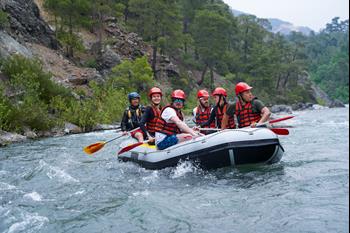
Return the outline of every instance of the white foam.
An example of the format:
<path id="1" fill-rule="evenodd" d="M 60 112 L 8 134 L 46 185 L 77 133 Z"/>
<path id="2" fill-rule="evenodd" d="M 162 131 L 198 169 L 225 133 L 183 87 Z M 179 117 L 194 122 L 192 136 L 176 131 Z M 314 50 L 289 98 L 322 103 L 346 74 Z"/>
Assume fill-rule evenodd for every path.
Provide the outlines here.
<path id="1" fill-rule="evenodd" d="M 80 181 L 76 179 L 71 176 L 63 170 L 59 168 L 52 166 L 41 160 L 40 163 L 44 165 L 47 169 L 48 170 L 46 174 L 50 179 L 57 179 L 64 183 L 74 182 L 78 182 Z"/>
<path id="2" fill-rule="evenodd" d="M 0 182 L 0 191 L 9 190 L 17 189 L 15 188 L 17 187 L 6 183 Z"/>
<path id="3" fill-rule="evenodd" d="M 158 171 L 153 171 L 150 176 L 143 177 L 142 180 L 146 182 L 148 184 L 149 184 L 158 180 L 159 176 Z"/>
<path id="4" fill-rule="evenodd" d="M 151 193 L 147 190 L 139 192 L 132 193 L 134 194 L 132 195 L 136 197 L 137 196 L 149 196 L 150 194 Z"/>
<path id="5" fill-rule="evenodd" d="M 11 225 L 8 231 L 8 233 L 21 232 L 21 231 L 32 232 L 38 232 L 46 222 L 49 222 L 49 219 L 47 217 L 39 216 L 35 212 L 35 215 L 25 214 L 27 215 L 23 216 L 23 221 L 19 222 L 17 222 Z"/>
<path id="6" fill-rule="evenodd" d="M 24 198 L 31 199 L 34 201 L 37 201 L 38 202 L 42 200 L 42 196 L 36 192 L 31 192 L 33 193 L 28 193 L 24 195 Z"/>
<path id="7" fill-rule="evenodd" d="M 180 163 L 175 169 L 171 177 L 174 178 L 178 178 L 183 176 L 187 174 L 188 173 L 194 173 L 197 169 L 190 161 L 187 161 Z"/>

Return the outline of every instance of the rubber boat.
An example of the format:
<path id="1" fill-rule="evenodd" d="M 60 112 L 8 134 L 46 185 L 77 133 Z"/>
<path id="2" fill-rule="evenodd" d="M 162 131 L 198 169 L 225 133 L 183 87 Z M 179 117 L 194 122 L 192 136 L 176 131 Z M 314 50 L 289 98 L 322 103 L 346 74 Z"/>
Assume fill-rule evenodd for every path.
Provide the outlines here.
<path id="1" fill-rule="evenodd" d="M 227 130 L 201 137 L 176 145 L 165 150 L 159 150 L 154 146 L 144 144 L 133 149 L 118 156 L 119 160 L 125 162 L 132 161 L 147 169 L 156 170 L 177 166 L 180 161 L 191 161 L 195 164 L 204 169 L 215 169 L 224 167 L 245 165 L 250 164 L 271 164 L 279 162 L 284 154 L 284 150 L 277 135 L 267 128 L 247 128 L 245 129 L 233 129 Z M 121 143 L 120 147 L 123 148 L 137 142 L 131 139 Z"/>

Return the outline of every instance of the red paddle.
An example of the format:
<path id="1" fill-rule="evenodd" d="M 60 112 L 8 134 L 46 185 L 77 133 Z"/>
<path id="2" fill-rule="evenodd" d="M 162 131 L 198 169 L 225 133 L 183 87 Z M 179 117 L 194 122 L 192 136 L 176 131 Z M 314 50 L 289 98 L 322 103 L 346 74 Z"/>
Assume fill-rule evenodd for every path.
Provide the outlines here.
<path id="1" fill-rule="evenodd" d="M 146 144 L 151 140 L 147 140 L 149 141 L 140 142 L 133 144 L 123 148 L 123 149 L 118 152 L 118 155 L 122 154 L 131 150 L 135 148 L 144 144 Z"/>

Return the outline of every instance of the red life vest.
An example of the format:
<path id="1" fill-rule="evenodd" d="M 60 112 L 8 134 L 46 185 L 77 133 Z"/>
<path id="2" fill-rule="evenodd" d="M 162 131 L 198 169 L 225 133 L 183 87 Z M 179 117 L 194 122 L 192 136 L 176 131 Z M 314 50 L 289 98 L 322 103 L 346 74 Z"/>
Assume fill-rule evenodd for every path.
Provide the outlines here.
<path id="1" fill-rule="evenodd" d="M 161 115 L 161 110 L 156 107 L 152 105 L 151 107 L 153 112 L 154 118 L 147 122 L 146 123 L 146 127 L 147 131 L 151 134 L 154 134 L 156 131 L 156 126 L 157 122 Z"/>
<path id="2" fill-rule="evenodd" d="M 221 128 L 221 126 L 224 115 L 227 111 L 228 104 L 226 103 L 224 106 L 222 112 L 220 107 L 218 107 L 216 113 L 217 127 L 220 128 Z M 234 129 L 236 127 L 234 117 L 229 116 L 228 124 L 227 128 L 232 129 Z"/>
<path id="3" fill-rule="evenodd" d="M 236 103 L 236 107 L 235 112 L 238 119 L 239 124 L 239 128 L 247 127 L 251 125 L 252 123 L 256 122 L 256 123 L 260 121 L 261 119 L 261 114 L 259 113 L 254 113 L 253 110 L 252 102 L 246 103 L 244 107 L 242 106 L 241 101 L 238 100 Z"/>
<path id="4" fill-rule="evenodd" d="M 211 107 L 206 108 L 203 112 L 201 106 L 198 106 L 197 109 L 195 118 L 196 122 L 196 125 L 200 125 L 208 121 L 210 117 L 211 113 Z M 205 128 L 215 128 L 215 122 L 212 122 L 210 126 L 206 126 Z"/>
<path id="5" fill-rule="evenodd" d="M 168 136 L 169 136 L 181 133 L 181 131 L 177 126 L 175 123 L 167 123 L 163 118 L 159 117 L 157 120 L 155 130 L 157 132 L 165 134 Z M 170 105 L 168 105 L 161 111 L 160 116 L 162 115 L 165 110 L 165 109 L 170 108 L 174 109 L 176 113 L 180 120 L 184 121 L 184 116 L 180 110 L 178 110 L 172 106 Z"/>

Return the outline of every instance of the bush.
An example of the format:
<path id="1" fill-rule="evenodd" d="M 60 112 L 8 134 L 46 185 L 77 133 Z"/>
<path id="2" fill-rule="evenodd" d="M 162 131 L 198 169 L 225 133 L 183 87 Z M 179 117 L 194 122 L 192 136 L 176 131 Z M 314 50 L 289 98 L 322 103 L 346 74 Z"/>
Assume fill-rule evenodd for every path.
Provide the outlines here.
<path id="1" fill-rule="evenodd" d="M 8 14 L 2 10 L 0 10 L 0 29 L 3 29 L 8 26 Z"/>
<path id="2" fill-rule="evenodd" d="M 140 92 L 148 90 L 152 86 L 154 85 L 153 74 L 152 68 L 150 66 L 147 60 L 147 56 L 140 58 L 138 58 L 134 61 L 126 60 L 112 69 L 112 74 L 109 81 L 113 88 L 122 88 L 127 92 L 136 91 Z"/>

